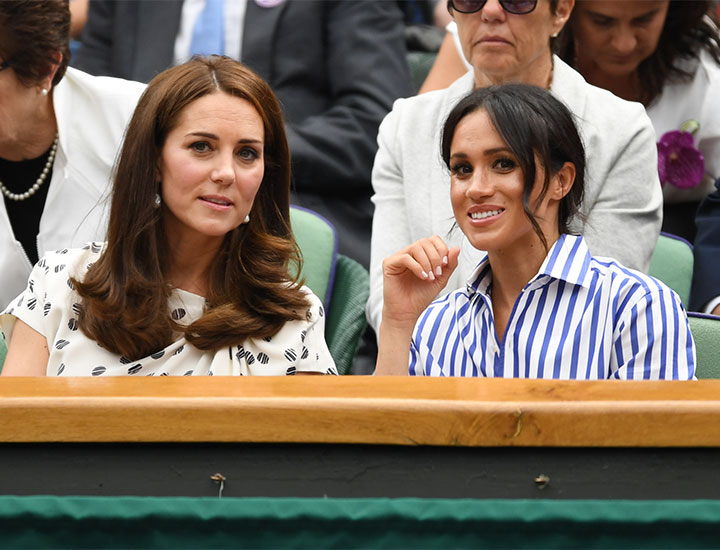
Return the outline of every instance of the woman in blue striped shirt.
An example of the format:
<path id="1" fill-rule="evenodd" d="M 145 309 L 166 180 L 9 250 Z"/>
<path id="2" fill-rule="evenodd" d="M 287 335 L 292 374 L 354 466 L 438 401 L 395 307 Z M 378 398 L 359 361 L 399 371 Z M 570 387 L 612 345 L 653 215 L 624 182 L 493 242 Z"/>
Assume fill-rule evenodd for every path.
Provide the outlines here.
<path id="1" fill-rule="evenodd" d="M 576 379 L 693 379 L 695 368 L 695 349 L 684 310 L 677 295 L 657 279 L 624 267 L 612 259 L 591 257 L 582 237 L 569 234 L 568 223 L 577 213 L 583 194 L 585 162 L 584 148 L 570 111 L 547 91 L 527 85 L 515 84 L 477 89 L 461 101 L 450 114 L 443 129 L 442 156 L 451 174 L 451 199 L 457 224 L 473 247 L 487 252 L 465 287 L 433 302 L 457 264 L 459 247 L 449 249 L 438 236 L 420 240 L 384 261 L 384 303 L 376 374 L 407 374 L 408 350 L 410 375 L 514 377 Z"/>

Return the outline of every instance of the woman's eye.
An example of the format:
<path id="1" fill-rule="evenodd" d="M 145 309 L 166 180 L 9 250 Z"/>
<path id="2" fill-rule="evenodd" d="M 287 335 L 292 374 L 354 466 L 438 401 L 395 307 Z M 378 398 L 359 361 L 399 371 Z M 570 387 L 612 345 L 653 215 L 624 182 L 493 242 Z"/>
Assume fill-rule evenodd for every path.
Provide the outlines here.
<path id="1" fill-rule="evenodd" d="M 633 21 L 634 25 L 640 27 L 648 26 L 648 25 L 652 23 L 655 17 L 655 13 L 650 15 L 641 17 Z"/>
<path id="2" fill-rule="evenodd" d="M 210 146 L 208 142 L 202 141 L 198 142 L 193 142 L 190 146 L 190 148 L 197 152 L 202 153 L 206 152 L 210 150 Z"/>
<path id="3" fill-rule="evenodd" d="M 468 164 L 460 163 L 451 166 L 451 173 L 453 176 L 460 177 L 472 173 L 472 168 Z"/>
<path id="4" fill-rule="evenodd" d="M 503 171 L 509 171 L 513 169 L 517 166 L 516 162 L 512 159 L 508 158 L 498 158 L 493 163 L 493 168 Z"/>
<path id="5" fill-rule="evenodd" d="M 591 20 L 596 26 L 601 27 L 609 27 L 612 25 L 613 21 L 611 18 L 599 17 L 592 17 Z"/>
<path id="6" fill-rule="evenodd" d="M 246 147 L 239 151 L 238 156 L 244 160 L 253 160 L 259 157 L 257 151 L 250 147 Z"/>

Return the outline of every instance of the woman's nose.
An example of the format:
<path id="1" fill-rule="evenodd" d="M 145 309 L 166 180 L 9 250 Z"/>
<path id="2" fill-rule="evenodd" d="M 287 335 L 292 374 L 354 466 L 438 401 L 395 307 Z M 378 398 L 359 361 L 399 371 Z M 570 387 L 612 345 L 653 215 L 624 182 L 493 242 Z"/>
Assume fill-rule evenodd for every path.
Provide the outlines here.
<path id="1" fill-rule="evenodd" d="M 637 40 L 634 32 L 629 29 L 619 29 L 614 34 L 612 41 L 613 48 L 618 54 L 627 55 L 633 53 L 637 45 Z"/>
<path id="2" fill-rule="evenodd" d="M 217 156 L 210 176 L 212 181 L 222 185 L 230 185 L 234 183 L 235 179 L 235 171 L 234 160 L 231 155 L 222 154 Z"/>
<path id="3" fill-rule="evenodd" d="M 493 194 L 494 188 L 490 179 L 480 171 L 476 171 L 473 175 L 471 182 L 466 191 L 466 196 L 471 199 L 475 200 L 489 196 Z"/>
<path id="4" fill-rule="evenodd" d="M 505 17 L 505 11 L 501 4 L 500 4 L 499 0 L 488 0 L 480 11 L 480 14 L 484 21 L 491 21 L 500 20 Z"/>

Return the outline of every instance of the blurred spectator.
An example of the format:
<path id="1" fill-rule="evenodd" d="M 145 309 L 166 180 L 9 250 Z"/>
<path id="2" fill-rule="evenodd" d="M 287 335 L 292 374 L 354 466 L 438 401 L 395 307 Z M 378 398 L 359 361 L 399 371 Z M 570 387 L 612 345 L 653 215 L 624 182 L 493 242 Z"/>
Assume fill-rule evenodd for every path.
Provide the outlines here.
<path id="1" fill-rule="evenodd" d="M 690 310 L 720 315 L 720 178 L 715 183 L 716 190 L 705 198 L 701 203 L 696 216 L 697 234 L 694 246 L 694 259 L 693 280 L 690 299 Z"/>
<path id="2" fill-rule="evenodd" d="M 68 67 L 70 16 L 67 0 L 2 0 L 0 4 L 0 189 L 4 197 L 0 202 L 0 221 L 5 229 L 0 234 L 0 303 L 2 308 L 25 287 L 33 264 L 47 251 L 79 245 L 105 237 L 105 210 L 99 202 L 108 189 L 111 171 L 127 123 L 144 88 L 142 84 L 118 79 L 98 78 Z"/>

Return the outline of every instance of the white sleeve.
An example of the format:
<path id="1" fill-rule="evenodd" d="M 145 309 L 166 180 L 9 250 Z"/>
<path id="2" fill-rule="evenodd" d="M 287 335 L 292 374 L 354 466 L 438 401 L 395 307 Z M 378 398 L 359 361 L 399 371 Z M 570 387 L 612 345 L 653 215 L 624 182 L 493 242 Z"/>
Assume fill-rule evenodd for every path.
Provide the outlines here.
<path id="1" fill-rule="evenodd" d="M 48 296 L 48 278 L 55 276 L 65 277 L 65 273 L 56 275 L 55 268 L 59 266 L 64 269 L 65 265 L 57 264 L 57 252 L 49 252 L 44 255 L 34 267 L 29 277 L 27 287 L 18 297 L 11 301 L 0 316 L 0 328 L 4 334 L 7 342 L 10 340 L 16 319 L 21 320 L 34 330 L 47 338 L 49 343 L 54 342 L 54 336 L 57 332 L 59 316 L 55 314 L 57 307 L 51 302 L 52 298 Z"/>
<path id="2" fill-rule="evenodd" d="M 382 261 L 386 258 L 412 243 L 405 197 L 402 157 L 399 149 L 402 139 L 398 132 L 399 111 L 403 100 L 398 100 L 393 109 L 384 119 L 378 132 L 378 148 L 372 172 L 372 183 L 374 190 L 372 200 L 375 206 L 372 230 L 370 272 L 370 291 L 366 312 L 369 323 L 378 335 L 382 315 L 383 295 Z"/>
<path id="3" fill-rule="evenodd" d="M 593 184 L 600 186 L 601 190 L 589 212 L 583 228 L 583 235 L 593 256 L 614 258 L 625 266 L 647 273 L 649 269 L 651 257 L 661 230 L 663 197 L 658 175 L 657 149 L 654 129 L 642 106 L 637 104 L 633 112 L 628 114 L 627 125 L 633 125 L 627 140 L 616 147 L 614 158 L 608 160 L 610 168 L 605 174 L 587 174 L 586 178 L 605 178 Z M 587 149 L 594 145 L 589 142 Z"/>
<path id="4" fill-rule="evenodd" d="M 318 297 L 306 288 L 311 304 L 306 316 L 306 320 L 302 322 L 298 336 L 297 351 L 298 349 L 297 372 L 317 372 L 325 374 L 338 374 L 336 368 L 325 339 L 325 311 Z"/>

